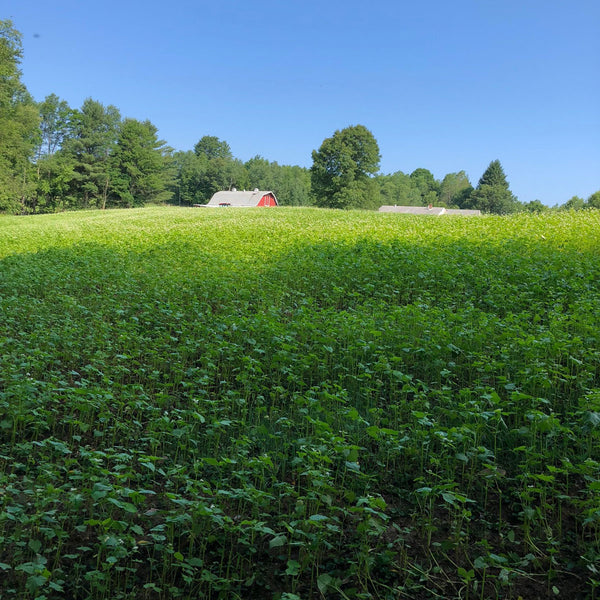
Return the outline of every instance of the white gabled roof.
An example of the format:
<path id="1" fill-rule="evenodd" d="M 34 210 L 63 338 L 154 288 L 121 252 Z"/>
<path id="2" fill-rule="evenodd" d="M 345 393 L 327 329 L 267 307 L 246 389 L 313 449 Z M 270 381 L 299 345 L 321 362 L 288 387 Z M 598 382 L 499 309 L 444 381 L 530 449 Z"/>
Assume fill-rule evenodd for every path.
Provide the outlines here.
<path id="1" fill-rule="evenodd" d="M 251 191 L 221 191 L 214 194 L 206 206 L 221 206 L 244 207 L 256 207 L 262 198 L 262 197 L 271 193 L 275 199 L 275 196 L 272 191 L 266 191 L 255 190 Z"/>
<path id="2" fill-rule="evenodd" d="M 384 205 L 379 208 L 379 212 L 392 212 L 405 214 L 420 215 L 440 215 L 445 212 L 445 208 L 441 207 L 432 207 L 432 208 L 416 206 L 394 206 Z"/>
<path id="3" fill-rule="evenodd" d="M 481 211 L 477 209 L 446 209 L 446 214 L 453 214 L 465 216 L 481 216 Z"/>

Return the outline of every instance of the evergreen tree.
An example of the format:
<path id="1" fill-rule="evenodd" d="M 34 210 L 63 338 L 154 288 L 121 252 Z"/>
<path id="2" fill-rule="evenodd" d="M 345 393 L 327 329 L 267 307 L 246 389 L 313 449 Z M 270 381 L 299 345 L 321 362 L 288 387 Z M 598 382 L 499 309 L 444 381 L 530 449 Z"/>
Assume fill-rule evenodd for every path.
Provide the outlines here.
<path id="1" fill-rule="evenodd" d="M 499 186 L 507 190 L 509 189 L 509 185 L 507 181 L 506 176 L 499 160 L 493 160 L 489 165 L 481 177 L 478 183 L 478 188 L 484 185 L 493 186 Z"/>
<path id="2" fill-rule="evenodd" d="M 504 171 L 499 160 L 494 160 L 489 165 L 478 182 L 477 188 L 473 191 L 465 204 L 465 208 L 478 209 L 485 213 L 498 214 L 508 214 L 519 210 L 519 202 L 510 190 Z"/>
<path id="3" fill-rule="evenodd" d="M 63 143 L 63 152 L 74 160 L 75 177 L 73 181 L 72 195 L 80 199 L 80 203 L 82 208 L 95 207 L 105 208 L 108 200 L 110 181 L 109 157 L 117 142 L 121 118 L 118 109 L 111 105 L 105 107 L 101 103 L 89 98 L 84 101 L 81 110 L 73 112 L 69 137 Z"/>
<path id="4" fill-rule="evenodd" d="M 156 127 L 148 121 L 143 122 L 133 119 L 125 119 L 120 127 L 117 142 L 110 157 L 111 203 L 117 206 L 125 207 L 142 206 L 150 202 L 159 202 L 168 200 L 172 194 L 167 189 L 169 183 L 168 179 L 170 175 L 166 158 L 169 153 L 164 141 L 158 139 Z"/>

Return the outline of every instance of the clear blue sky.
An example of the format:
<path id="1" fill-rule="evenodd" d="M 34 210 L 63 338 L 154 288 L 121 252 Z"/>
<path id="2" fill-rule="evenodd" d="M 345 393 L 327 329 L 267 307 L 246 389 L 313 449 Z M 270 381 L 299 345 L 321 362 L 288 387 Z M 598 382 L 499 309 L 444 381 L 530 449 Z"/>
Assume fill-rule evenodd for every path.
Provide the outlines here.
<path id="1" fill-rule="evenodd" d="M 4 0 L 0 18 L 9 18 L 24 36 L 23 81 L 37 101 L 53 92 L 77 109 L 87 97 L 118 107 L 123 116 L 149 120 L 159 128 L 159 136 L 177 150 L 189 150 L 203 135 L 214 135 L 228 142 L 235 156 L 245 161 L 257 154 L 283 164 L 312 165 L 311 152 L 336 130 L 359 123 L 370 129 L 380 145 L 382 173 L 428 168 L 440 180 L 446 173 L 465 170 L 474 185 L 492 159 L 500 159 L 513 192 L 524 202 L 538 198 L 548 205 L 563 203 L 575 194 L 585 198 L 600 188 L 600 0 L 425 0 L 406 2 L 399 0 L 175 0 L 169 1 Z"/>

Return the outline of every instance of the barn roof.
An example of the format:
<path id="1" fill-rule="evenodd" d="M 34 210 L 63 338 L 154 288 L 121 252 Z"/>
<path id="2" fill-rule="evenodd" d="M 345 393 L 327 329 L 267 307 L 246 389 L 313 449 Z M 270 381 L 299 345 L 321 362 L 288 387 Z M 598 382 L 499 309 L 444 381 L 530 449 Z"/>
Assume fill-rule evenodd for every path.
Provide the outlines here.
<path id="1" fill-rule="evenodd" d="M 263 191 L 255 189 L 251 191 L 239 191 L 235 190 L 231 191 L 221 191 L 214 194 L 206 206 L 212 207 L 217 206 L 248 207 L 256 207 L 262 198 L 266 195 L 271 194 L 275 199 L 275 194 L 271 191 Z"/>
<path id="2" fill-rule="evenodd" d="M 438 216 L 446 214 L 451 215 L 478 216 L 482 213 L 478 210 L 450 209 L 442 207 L 431 207 L 384 205 L 379 208 L 379 212 L 389 212 L 414 215 L 427 215 Z"/>

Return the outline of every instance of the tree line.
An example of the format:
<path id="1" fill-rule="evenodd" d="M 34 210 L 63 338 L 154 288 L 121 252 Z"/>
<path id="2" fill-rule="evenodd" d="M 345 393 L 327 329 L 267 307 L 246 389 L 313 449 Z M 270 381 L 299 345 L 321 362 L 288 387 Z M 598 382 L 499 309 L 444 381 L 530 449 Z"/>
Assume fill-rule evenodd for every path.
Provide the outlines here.
<path id="1" fill-rule="evenodd" d="M 214 136 L 204 135 L 189 151 L 176 151 L 159 138 L 157 128 L 149 121 L 122 117 L 118 108 L 87 98 L 79 108 L 73 108 L 53 93 L 40 102 L 34 101 L 21 80 L 22 38 L 10 20 L 0 20 L 0 212 L 14 214 L 40 213 L 74 209 L 129 207 L 168 202 L 183 205 L 205 204 L 216 191 L 233 188 L 273 190 L 281 205 L 374 209 L 384 204 L 475 208 L 490 213 L 505 214 L 521 210 L 540 211 L 548 208 L 538 200 L 522 205 L 511 191 L 500 162 L 493 160 L 476 186 L 472 186 L 465 171 L 450 173 L 439 181 L 424 167 L 407 174 L 400 171 L 390 174 L 379 173 L 380 152 L 373 134 L 363 125 L 351 126 L 336 132 L 312 153 L 313 165 L 309 168 L 279 164 L 259 156 L 244 162 L 234 157 L 228 143 Z M 559 208 L 600 208 L 600 191 L 586 199 L 573 197 Z"/>
<path id="2" fill-rule="evenodd" d="M 432 205 L 450 208 L 477 209 L 490 214 L 507 214 L 524 211 L 541 212 L 551 209 L 539 200 L 523 203 L 512 193 L 503 168 L 499 160 L 492 160 L 474 188 L 465 172 L 448 173 L 440 182 L 428 169 L 418 168 L 408 175 L 400 171 L 391 174 L 379 174 L 380 154 L 377 142 L 372 133 L 361 124 L 337 131 L 323 142 L 320 148 L 312 153 L 313 163 L 311 170 L 312 195 L 316 205 L 331 208 L 366 208 L 375 209 L 382 205 L 425 206 Z M 576 196 L 554 209 L 571 209 L 600 208 L 600 190 L 584 200 Z"/>

